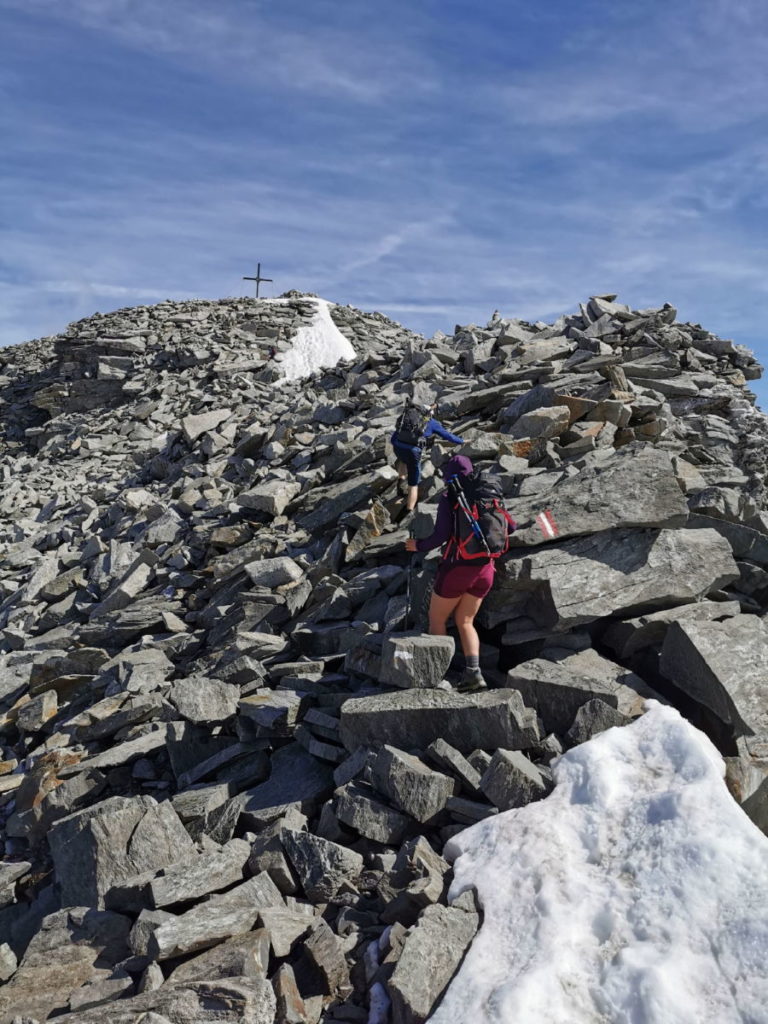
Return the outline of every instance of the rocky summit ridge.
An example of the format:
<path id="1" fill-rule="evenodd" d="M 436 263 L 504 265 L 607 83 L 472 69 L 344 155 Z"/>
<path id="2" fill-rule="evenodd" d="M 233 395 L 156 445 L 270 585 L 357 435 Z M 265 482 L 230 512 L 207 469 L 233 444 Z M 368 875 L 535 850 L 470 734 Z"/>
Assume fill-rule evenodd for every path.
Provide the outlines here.
<path id="1" fill-rule="evenodd" d="M 768 425 L 747 387 L 762 372 L 747 349 L 678 319 L 673 306 L 634 311 L 609 296 L 595 297 L 551 325 L 501 317 L 426 339 L 379 315 L 329 303 L 325 308 L 356 357 L 292 380 L 285 369 L 296 339 L 319 315 L 317 298 L 292 292 L 278 300 L 173 301 L 88 317 L 55 337 L 0 350 L 0 854 L 0 1024 L 53 1019 L 81 1024 L 369 1021 L 415 1024 L 428 1018 L 478 929 L 481 911 L 469 891 L 450 903 L 444 843 L 469 824 L 548 795 L 554 757 L 641 714 L 647 696 L 672 704 L 713 740 L 726 760 L 730 792 L 757 825 L 768 832 L 768 628 Z M 412 561 L 393 517 L 398 505 L 388 439 L 406 396 L 437 401 L 441 420 L 466 440 L 460 451 L 497 473 L 520 529 L 479 620 L 488 692 L 465 695 L 451 689 L 454 638 L 425 635 L 423 610 L 437 556 Z M 430 533 L 441 485 L 435 471 L 449 449 L 438 442 L 427 456 L 416 534 Z M 560 533 L 545 541 L 534 520 L 550 508 Z"/>

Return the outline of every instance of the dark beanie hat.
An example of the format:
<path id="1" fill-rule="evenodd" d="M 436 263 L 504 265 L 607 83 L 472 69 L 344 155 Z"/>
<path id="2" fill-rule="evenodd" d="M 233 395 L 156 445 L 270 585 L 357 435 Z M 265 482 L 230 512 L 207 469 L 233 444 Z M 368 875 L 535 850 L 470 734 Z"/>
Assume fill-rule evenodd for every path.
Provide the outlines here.
<path id="1" fill-rule="evenodd" d="M 473 471 L 473 465 L 471 461 L 467 456 L 459 455 L 452 457 L 439 468 L 443 479 L 447 480 L 455 476 L 470 475 Z"/>

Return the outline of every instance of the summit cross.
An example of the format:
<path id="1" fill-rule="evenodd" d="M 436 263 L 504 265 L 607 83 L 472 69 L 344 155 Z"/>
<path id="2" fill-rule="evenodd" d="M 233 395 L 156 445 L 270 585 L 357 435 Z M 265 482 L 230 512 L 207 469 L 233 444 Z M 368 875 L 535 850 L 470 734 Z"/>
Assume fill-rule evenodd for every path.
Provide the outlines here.
<path id="1" fill-rule="evenodd" d="M 243 276 L 243 280 L 253 280 L 256 284 L 256 298 L 259 298 L 259 286 L 261 282 L 270 282 L 274 279 L 262 278 L 260 271 L 261 264 L 257 263 L 257 273 L 255 277 L 251 276 Z"/>

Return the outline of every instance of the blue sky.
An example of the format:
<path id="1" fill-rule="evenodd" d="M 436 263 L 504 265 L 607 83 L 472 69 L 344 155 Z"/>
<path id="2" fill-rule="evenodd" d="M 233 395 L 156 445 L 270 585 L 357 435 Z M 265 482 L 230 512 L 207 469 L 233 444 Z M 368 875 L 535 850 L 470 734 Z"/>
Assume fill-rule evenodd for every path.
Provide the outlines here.
<path id="1" fill-rule="evenodd" d="M 70 320 L 95 312 L 174 297 L 216 297 L 249 293 L 243 278 L 260 260 L 277 293 L 293 286 L 384 313 L 425 334 L 501 314 L 549 320 L 594 293 L 613 292 L 636 308 L 672 301 L 682 317 L 750 346 L 768 362 L 768 4 L 763 0 L 391 0 L 386 4 L 369 0 L 0 0 L 0 345 L 60 331 Z M 768 389 L 757 383 L 763 407 L 768 408 Z"/>

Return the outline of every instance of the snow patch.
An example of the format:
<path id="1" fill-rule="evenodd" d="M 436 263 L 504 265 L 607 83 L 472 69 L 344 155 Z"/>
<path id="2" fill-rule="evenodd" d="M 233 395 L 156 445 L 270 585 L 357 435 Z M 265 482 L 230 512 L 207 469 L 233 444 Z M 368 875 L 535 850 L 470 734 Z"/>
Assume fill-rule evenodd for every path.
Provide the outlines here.
<path id="1" fill-rule="evenodd" d="M 612 729 L 562 756 L 555 767 L 556 788 L 547 799 L 483 821 L 453 838 L 445 849 L 456 873 L 449 898 L 475 886 L 484 914 L 482 927 L 429 1024 L 732 1024 L 766 1024 L 768 1015 L 768 840 L 737 806 L 724 785 L 724 762 L 709 740 L 672 709 L 649 700 L 646 714 L 630 726 Z"/>
<path id="2" fill-rule="evenodd" d="M 317 311 L 313 319 L 308 325 L 300 327 L 294 336 L 292 346 L 283 355 L 280 362 L 284 380 L 293 380 L 307 377 L 320 368 L 334 366 L 341 360 L 355 359 L 356 353 L 352 345 L 337 328 L 330 314 L 330 303 L 323 299 L 311 299 L 317 305 Z"/>

